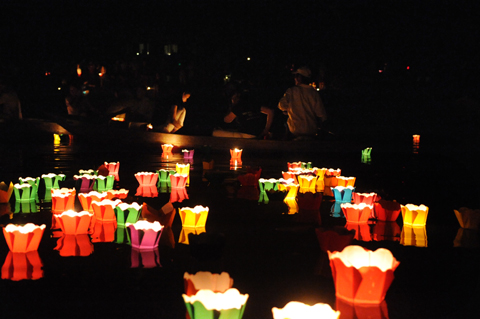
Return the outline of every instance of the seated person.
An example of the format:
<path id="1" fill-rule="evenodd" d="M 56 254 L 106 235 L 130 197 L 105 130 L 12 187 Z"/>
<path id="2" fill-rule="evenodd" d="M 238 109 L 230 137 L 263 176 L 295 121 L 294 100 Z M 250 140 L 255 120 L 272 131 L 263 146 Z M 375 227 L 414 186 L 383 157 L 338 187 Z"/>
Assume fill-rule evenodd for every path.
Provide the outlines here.
<path id="1" fill-rule="evenodd" d="M 181 102 L 176 104 L 172 106 L 166 123 L 161 129 L 162 132 L 167 133 L 174 133 L 183 127 L 186 115 L 186 104 L 191 95 L 189 92 L 183 92 L 182 95 Z"/>

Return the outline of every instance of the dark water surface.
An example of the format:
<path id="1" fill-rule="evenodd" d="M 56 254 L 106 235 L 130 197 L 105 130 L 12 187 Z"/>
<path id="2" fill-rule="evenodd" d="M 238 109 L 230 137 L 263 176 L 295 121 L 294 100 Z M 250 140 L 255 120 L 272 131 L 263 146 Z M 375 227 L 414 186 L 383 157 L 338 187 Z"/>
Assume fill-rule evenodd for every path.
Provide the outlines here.
<path id="1" fill-rule="evenodd" d="M 373 147 L 371 164 L 361 163 L 361 147 L 355 152 L 342 151 L 326 153 L 319 150 L 304 153 L 243 151 L 243 167 L 236 170 L 229 169 L 229 145 L 210 154 L 215 163 L 214 169 L 203 177 L 202 158 L 208 155 L 205 150 L 197 149 L 191 171 L 191 181 L 187 191 L 189 199 L 173 203 L 174 207 L 208 206 L 210 210 L 206 226 L 206 234 L 219 237 L 224 246 L 201 256 L 192 246 L 180 243 L 181 222 L 177 213 L 172 228 L 174 244 L 163 239 L 159 247 L 160 265 L 154 268 L 132 267 L 132 249 L 117 237 L 113 242 L 95 242 L 93 253 L 86 257 L 62 257 L 55 248 L 58 240 L 51 231 L 51 205 L 40 200 L 37 213 L 4 214 L 0 219 L 1 226 L 31 222 L 48 225 L 38 250 L 43 266 L 43 278 L 36 280 L 0 280 L 0 318 L 185 318 L 185 308 L 182 297 L 184 272 L 194 273 L 201 270 L 216 272 L 227 271 L 234 280 L 234 286 L 243 294 L 249 294 L 244 318 L 272 318 L 271 307 L 284 307 L 287 302 L 295 300 L 311 304 L 322 302 L 336 307 L 335 291 L 327 254 L 321 251 L 314 230 L 319 225 L 298 222 L 295 215 L 287 215 L 288 208 L 283 201 L 284 193 L 269 194 L 270 202 L 266 204 L 238 197 L 242 192 L 236 176 L 245 172 L 245 166 L 261 166 L 263 178 L 280 178 L 282 171 L 287 171 L 287 162 L 310 161 L 315 167 L 342 168 L 342 176 L 355 176 L 357 192 L 376 192 L 384 198 L 404 204 L 424 204 L 430 207 L 426 229 L 427 248 L 400 245 L 401 215 L 397 221 L 398 228 L 390 237 L 371 236 L 370 240 L 352 242 L 372 250 L 383 247 L 389 249 L 400 263 L 395 273 L 395 278 L 386 296 L 389 318 L 478 318 L 477 306 L 480 294 L 480 261 L 478 233 L 472 232 L 460 238 L 459 225 L 452 210 L 465 206 L 478 209 L 478 186 L 473 177 L 468 175 L 466 163 L 430 146 L 428 139 L 424 137 L 417 154 L 413 151 L 410 137 L 396 150 Z M 0 180 L 17 182 L 19 177 L 35 177 L 50 173 L 64 173 L 68 179 L 59 186 L 72 188 L 75 184 L 72 178 L 81 169 L 96 169 L 104 162 L 120 161 L 120 181 L 114 187 L 130 189 L 127 201 L 144 202 L 158 209 L 169 201 L 170 193 L 160 193 L 154 199 L 135 196 L 138 184 L 134 176 L 136 172 L 175 167 L 175 162 L 184 163 L 178 149 L 172 159 L 163 160 L 161 146 L 130 146 L 82 143 L 63 137 L 60 145 L 54 145 L 52 136 L 19 145 L 4 145 L 0 158 Z M 345 218 L 333 218 L 330 212 L 334 198 L 324 197 L 320 210 L 322 226 L 345 225 Z M 0 260 L 6 260 L 9 249 L 2 235 L 0 241 Z M 381 318 L 378 308 L 373 310 L 370 318 Z M 340 318 L 368 318 L 344 313 Z M 15 212 L 15 202 L 12 194 L 11 210 Z M 373 224 L 369 227 L 373 234 L 375 228 Z"/>

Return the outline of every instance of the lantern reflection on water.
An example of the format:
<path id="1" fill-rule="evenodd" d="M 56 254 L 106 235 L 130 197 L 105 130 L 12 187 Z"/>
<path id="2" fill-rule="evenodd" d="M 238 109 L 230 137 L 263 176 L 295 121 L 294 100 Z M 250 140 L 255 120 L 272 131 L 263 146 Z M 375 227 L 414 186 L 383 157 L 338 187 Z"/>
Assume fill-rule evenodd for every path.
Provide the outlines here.
<path id="1" fill-rule="evenodd" d="M 159 249 L 151 249 L 145 250 L 147 249 L 140 250 L 132 247 L 131 252 L 131 268 L 137 268 L 141 267 L 146 268 L 152 268 L 161 267 Z"/>
<path id="2" fill-rule="evenodd" d="M 330 229 L 326 229 L 321 227 L 315 229 L 317 237 L 321 250 L 325 252 L 330 251 L 332 252 L 337 251 L 341 251 L 347 246 L 351 243 L 355 235 L 355 230 L 350 230 L 344 227 L 337 226 Z"/>
<path id="3" fill-rule="evenodd" d="M 471 209 L 464 207 L 454 211 L 461 228 L 474 230 L 478 230 L 480 225 L 480 209 Z"/>
<path id="4" fill-rule="evenodd" d="M 15 281 L 24 280 L 35 280 L 39 279 L 43 277 L 42 262 L 39 256 L 38 251 L 30 251 L 25 253 L 9 251 L 1 270 L 1 278 L 3 279 Z"/>
<path id="5" fill-rule="evenodd" d="M 427 247 L 428 245 L 426 227 L 424 226 L 416 227 L 418 226 L 405 225 L 404 223 L 402 230 L 400 240 L 400 244 L 406 246 Z"/>
<path id="6" fill-rule="evenodd" d="M 385 300 L 378 304 L 353 304 L 346 302 L 341 299 L 337 298 L 336 301 L 336 308 L 340 313 L 340 319 L 389 319 L 387 304 Z"/>
<path id="7" fill-rule="evenodd" d="M 277 307 L 272 308 L 273 318 L 276 319 L 315 319 L 319 318 L 326 319 L 336 319 L 340 317 L 340 312 L 332 309 L 330 305 L 322 303 L 318 303 L 312 306 L 299 302 L 295 301 L 291 301 L 285 305 L 283 309 L 275 308 Z"/>
<path id="8" fill-rule="evenodd" d="M 219 318 L 238 319 L 242 318 L 249 295 L 247 294 L 242 295 L 237 289 L 231 288 L 222 293 L 216 293 L 212 291 L 204 289 L 200 290 L 193 296 L 182 295 L 189 315 L 191 319 Z"/>
<path id="9" fill-rule="evenodd" d="M 366 249 L 360 246 L 348 246 L 341 252 L 328 252 L 334 281 L 336 293 L 336 297 L 355 304 L 379 304 L 384 300 L 386 293 L 394 278 L 393 274 L 399 263 L 389 250 L 382 248 L 372 251 Z"/>
<path id="10" fill-rule="evenodd" d="M 199 235 L 206 232 L 206 231 L 205 227 L 187 228 L 189 227 L 185 228 L 182 228 L 179 236 L 178 243 L 189 245 L 189 235 L 191 234 L 195 235 Z"/>
<path id="11" fill-rule="evenodd" d="M 60 256 L 64 257 L 75 256 L 80 256 L 85 257 L 90 255 L 93 253 L 94 247 L 92 243 L 88 234 L 70 235 L 65 234 L 57 240 L 57 246 L 53 249 L 59 251 Z"/>

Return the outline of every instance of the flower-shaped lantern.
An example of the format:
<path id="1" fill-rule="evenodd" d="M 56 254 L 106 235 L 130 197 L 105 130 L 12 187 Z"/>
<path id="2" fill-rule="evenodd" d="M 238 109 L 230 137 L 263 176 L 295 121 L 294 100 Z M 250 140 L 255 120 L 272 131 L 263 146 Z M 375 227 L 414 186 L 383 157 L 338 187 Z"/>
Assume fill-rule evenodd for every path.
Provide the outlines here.
<path id="1" fill-rule="evenodd" d="M 402 216 L 404 225 L 419 226 L 421 227 L 426 225 L 426 222 L 428 214 L 429 208 L 423 204 L 419 206 L 412 204 L 408 204 L 406 205 L 401 205 Z"/>
<path id="2" fill-rule="evenodd" d="M 93 209 L 91 205 L 94 201 L 100 202 L 104 199 L 107 199 L 108 195 L 106 192 L 102 193 L 101 193 L 94 191 L 90 191 L 92 192 L 78 194 L 78 198 L 81 204 L 82 208 L 86 211 L 93 212 Z"/>
<path id="3" fill-rule="evenodd" d="M 374 205 L 374 202 L 375 204 L 377 198 L 377 194 L 373 192 L 369 193 L 362 193 L 354 192 L 352 195 L 353 203 L 356 204 L 364 203 L 368 205 Z"/>
<path id="4" fill-rule="evenodd" d="M 249 295 L 247 294 L 242 295 L 237 289 L 231 288 L 222 293 L 204 289 L 200 290 L 193 296 L 182 295 L 189 315 L 191 319 L 219 318 L 238 319 L 242 318 Z"/>
<path id="5" fill-rule="evenodd" d="M 158 182 L 161 183 L 167 183 L 167 186 L 171 186 L 170 174 L 171 175 L 173 175 L 177 173 L 177 171 L 175 170 L 161 169 L 156 171 L 158 175 Z"/>
<path id="6" fill-rule="evenodd" d="M 380 221 L 396 221 L 401 212 L 401 205 L 395 201 L 389 201 L 381 199 L 380 201 L 374 203 L 374 213 L 376 218 Z"/>
<path id="7" fill-rule="evenodd" d="M 82 175 L 75 175 L 73 176 L 74 180 L 78 181 L 80 184 L 78 188 L 80 193 L 87 193 L 92 191 L 95 183 L 96 178 L 97 180 L 97 175 L 94 175 L 84 174 Z"/>
<path id="8" fill-rule="evenodd" d="M 188 160 L 189 161 L 193 160 L 194 156 L 194 149 L 190 150 L 186 149 L 183 149 L 182 151 L 184 158 L 184 160 Z"/>
<path id="9" fill-rule="evenodd" d="M 153 249 L 157 247 L 164 227 L 160 223 L 156 221 L 152 223 L 144 220 L 140 220 L 133 224 L 127 223 L 126 226 L 130 233 L 131 243 L 132 247 L 140 250 L 145 249 Z"/>
<path id="10" fill-rule="evenodd" d="M 72 189 L 66 188 L 59 189 L 50 189 L 52 200 L 52 213 L 57 214 L 69 210 L 73 210 L 75 207 L 75 199 L 76 191 L 73 187 Z"/>
<path id="11" fill-rule="evenodd" d="M 167 228 L 172 226 L 172 225 L 176 211 L 171 202 L 166 203 L 160 210 L 157 210 L 145 203 L 143 203 L 141 211 L 141 217 L 151 222 L 156 221 L 160 222 L 160 224 Z"/>
<path id="12" fill-rule="evenodd" d="M 93 225 L 92 224 L 92 219 L 94 214 L 87 211 L 77 212 L 72 211 L 74 210 L 68 210 L 54 216 L 56 220 L 58 225 L 62 231 L 66 235 L 75 235 L 88 234 Z"/>
<path id="13" fill-rule="evenodd" d="M 336 297 L 355 304 L 379 304 L 384 300 L 386 293 L 394 278 L 393 274 L 399 263 L 389 250 L 382 248 L 372 251 L 366 249 L 360 246 L 352 245 L 354 246 L 348 246 L 341 252 L 328 252 L 336 291 Z"/>
<path id="14" fill-rule="evenodd" d="M 139 183 L 140 186 L 155 186 L 156 188 L 156 184 L 158 179 L 158 175 L 157 173 L 149 172 L 139 172 L 134 175 Z"/>
<path id="15" fill-rule="evenodd" d="M 119 171 L 120 163 L 118 162 L 113 162 L 107 163 L 109 162 L 104 162 L 105 167 L 108 169 L 109 173 L 109 175 L 114 176 L 114 180 L 119 181 Z"/>
<path id="16" fill-rule="evenodd" d="M 65 234 L 57 240 L 57 245 L 54 249 L 59 251 L 61 257 L 78 256 L 85 257 L 90 255 L 93 253 L 94 247 L 92 243 L 88 234 L 70 235 Z"/>
<path id="17" fill-rule="evenodd" d="M 114 208 L 122 202 L 118 199 L 113 201 L 114 200 L 105 199 L 101 201 L 93 201 L 91 205 L 94 214 L 97 221 L 108 222 L 116 222 L 116 218 Z"/>
<path id="18" fill-rule="evenodd" d="M 113 175 L 110 175 L 106 176 L 98 176 L 95 180 L 94 186 L 94 190 L 100 192 L 104 192 L 110 190 L 112 190 L 114 186 L 115 177 Z"/>
<path id="19" fill-rule="evenodd" d="M 272 308 L 273 318 L 276 319 L 315 319 L 319 318 L 326 319 L 338 319 L 340 315 L 340 311 L 334 311 L 330 305 L 322 303 L 318 303 L 312 306 L 299 302 L 295 301 L 291 301 L 285 305 L 283 309 L 275 308 L 277 307 Z"/>
<path id="20" fill-rule="evenodd" d="M 134 202 L 130 204 L 126 203 L 121 203 L 116 206 L 114 210 L 116 215 L 117 225 L 120 227 L 125 227 L 126 223 L 133 224 L 135 224 L 138 220 L 140 216 L 141 212 L 142 206 L 135 202 Z"/>
<path id="21" fill-rule="evenodd" d="M 317 183 L 316 188 L 317 192 L 323 192 L 325 187 L 325 173 L 327 169 L 325 168 L 314 168 L 315 175 L 317 176 Z"/>
<path id="22" fill-rule="evenodd" d="M 29 177 L 25 177 L 27 178 L 19 178 L 19 184 L 28 184 L 34 186 L 36 186 L 37 190 L 39 187 L 40 181 L 40 177 L 35 178 Z"/>
<path id="23" fill-rule="evenodd" d="M 274 192 L 274 191 L 278 191 L 278 186 L 281 181 L 282 180 L 272 178 L 268 179 L 260 178 L 258 180 L 259 189 L 260 193 L 258 203 L 265 202 L 263 203 L 267 204 L 269 203 L 269 199 L 267 193 L 267 191 Z"/>
<path id="24" fill-rule="evenodd" d="M 161 146 L 163 153 L 166 153 L 168 155 L 172 155 L 173 145 L 171 144 L 162 144 Z"/>
<path id="25" fill-rule="evenodd" d="M 341 176 L 337 176 L 337 186 L 349 187 L 348 186 L 354 187 L 356 179 L 355 177 L 349 177 Z"/>
<path id="26" fill-rule="evenodd" d="M 66 176 L 63 174 L 58 174 L 50 173 L 48 174 L 44 174 L 40 177 L 44 180 L 46 190 L 48 191 L 53 188 L 54 189 L 58 189 L 59 187 L 59 181 L 65 181 Z"/>
<path id="27" fill-rule="evenodd" d="M 341 203 L 351 203 L 352 199 L 352 195 L 355 190 L 355 188 L 351 186 L 343 187 L 345 186 L 337 186 L 333 188 L 331 188 L 331 189 L 334 195 L 335 201 Z"/>
<path id="28" fill-rule="evenodd" d="M 230 165 L 236 165 L 234 166 L 240 165 L 242 164 L 242 160 L 241 158 L 243 150 L 235 148 L 236 149 L 230 149 L 231 158 L 230 161 Z"/>
<path id="29" fill-rule="evenodd" d="M 316 192 L 317 180 L 317 176 L 315 175 L 298 175 L 298 179 L 299 189 L 300 193 L 308 193 L 306 192 L 314 193 Z"/>
<path id="30" fill-rule="evenodd" d="M 335 226 L 334 228 L 328 229 L 320 227 L 315 229 L 317 237 L 321 250 L 325 252 L 330 251 L 332 252 L 337 251 L 341 251 L 347 246 L 351 243 L 355 235 L 355 230 L 348 230 L 347 228 L 339 226 Z"/>
<path id="31" fill-rule="evenodd" d="M 33 185 L 27 184 L 29 183 L 26 183 L 22 184 L 14 184 L 14 190 L 16 202 L 23 203 L 28 203 L 36 200 L 37 198 L 38 192 L 38 188 L 35 184 Z"/>
<path id="32" fill-rule="evenodd" d="M 480 209 L 471 209 L 464 207 L 454 211 L 461 228 L 474 230 L 478 230 L 479 229 L 480 221 Z"/>
<path id="33" fill-rule="evenodd" d="M 238 177 L 239 183 L 240 181 L 241 186 L 257 186 L 261 175 L 262 169 L 259 167 L 254 168 L 247 166 L 247 170 L 246 174 L 239 175 Z"/>
<path id="34" fill-rule="evenodd" d="M 182 164 L 176 163 L 176 172 L 177 174 L 186 175 L 188 176 L 186 182 L 185 186 L 189 186 L 190 177 L 189 179 L 190 168 L 190 164 L 189 163 L 185 164 Z"/>
<path id="35" fill-rule="evenodd" d="M 367 205 L 363 203 L 362 204 L 358 204 L 342 203 L 341 206 L 343 212 L 346 218 L 347 222 L 352 223 L 367 223 L 369 218 L 370 218 L 373 207 L 372 205 Z"/>
<path id="36" fill-rule="evenodd" d="M 9 251 L 1 270 L 1 278 L 7 280 L 17 281 L 24 280 L 35 280 L 43 278 L 42 262 L 40 258 L 37 250 L 33 251 L 30 251 L 26 253 L 22 253 Z"/>
<path id="37" fill-rule="evenodd" d="M 222 293 L 229 289 L 233 287 L 233 280 L 228 273 L 224 272 L 217 274 L 212 274 L 211 272 L 201 271 L 194 274 L 184 273 L 184 278 L 185 294 L 188 296 L 192 296 L 196 294 L 199 290 L 204 289 L 209 290 L 213 292 L 220 292 Z"/>
<path id="38" fill-rule="evenodd" d="M 205 207 L 198 205 L 193 208 L 188 207 L 184 207 L 179 209 L 179 214 L 181 218 L 183 228 L 188 228 L 205 227 L 209 211 L 209 207 Z"/>
<path id="39" fill-rule="evenodd" d="M 361 162 L 367 164 L 371 162 L 371 154 L 372 148 L 370 147 L 363 150 L 362 151 Z"/>
<path id="40" fill-rule="evenodd" d="M 24 253 L 37 250 L 44 232 L 46 225 L 37 226 L 32 223 L 28 223 L 23 226 L 19 225 L 10 224 L 4 227 L 3 231 L 5 239 L 10 250 L 15 253 Z"/>
<path id="41" fill-rule="evenodd" d="M 2 181 L 0 184 L 0 203 L 8 203 L 10 199 L 12 193 L 14 189 L 14 186 L 12 182 L 11 181 L 8 187 L 5 182 Z"/>
<path id="42" fill-rule="evenodd" d="M 106 191 L 107 195 L 107 199 L 115 199 L 113 198 L 123 199 L 127 198 L 129 192 L 127 189 L 121 188 L 123 189 L 113 190 L 115 189 L 108 190 Z"/>

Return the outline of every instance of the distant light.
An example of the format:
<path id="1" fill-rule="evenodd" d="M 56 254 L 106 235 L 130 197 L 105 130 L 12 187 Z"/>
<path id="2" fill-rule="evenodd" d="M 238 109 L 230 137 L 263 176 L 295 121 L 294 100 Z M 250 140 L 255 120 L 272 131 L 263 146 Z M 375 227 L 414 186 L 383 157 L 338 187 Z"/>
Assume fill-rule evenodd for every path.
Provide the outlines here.
<path id="1" fill-rule="evenodd" d="M 61 89 L 61 87 L 56 88 L 58 89 L 59 92 Z"/>
<path id="2" fill-rule="evenodd" d="M 47 71 L 46 73 L 45 71 L 45 76 L 49 76 L 50 74 L 51 73 Z"/>
<path id="3" fill-rule="evenodd" d="M 315 89 L 318 91 L 320 91 L 320 88 Z"/>
<path id="4" fill-rule="evenodd" d="M 379 70 L 379 73 L 382 73 L 383 71 L 384 70 Z"/>
<path id="5" fill-rule="evenodd" d="M 139 51 L 138 53 L 137 51 L 136 55 L 140 55 Z"/>
<path id="6" fill-rule="evenodd" d="M 405 68 L 408 70 L 411 68 L 408 66 Z"/>
<path id="7" fill-rule="evenodd" d="M 178 63 L 178 66 L 181 66 L 181 63 Z"/>
<path id="8" fill-rule="evenodd" d="M 149 55 L 149 51 L 147 51 L 147 55 Z"/>
<path id="9" fill-rule="evenodd" d="M 247 57 L 247 60 L 250 61 L 252 59 L 249 57 Z"/>
<path id="10" fill-rule="evenodd" d="M 153 128 L 152 124 L 148 124 L 147 127 L 147 129 L 152 130 Z"/>
<path id="11" fill-rule="evenodd" d="M 153 89 L 150 87 L 145 88 L 148 90 L 149 90 Z"/>

